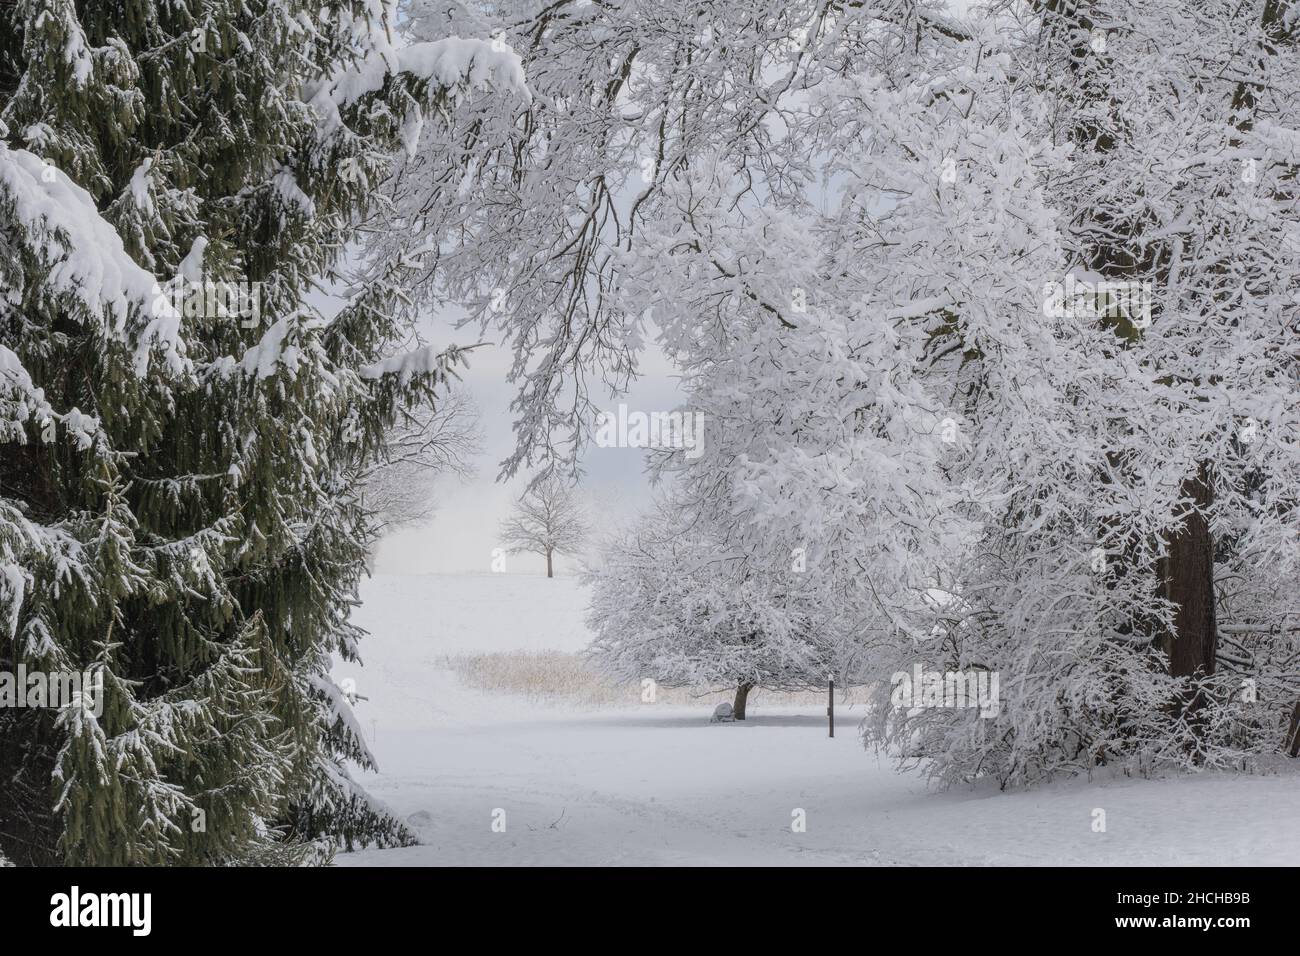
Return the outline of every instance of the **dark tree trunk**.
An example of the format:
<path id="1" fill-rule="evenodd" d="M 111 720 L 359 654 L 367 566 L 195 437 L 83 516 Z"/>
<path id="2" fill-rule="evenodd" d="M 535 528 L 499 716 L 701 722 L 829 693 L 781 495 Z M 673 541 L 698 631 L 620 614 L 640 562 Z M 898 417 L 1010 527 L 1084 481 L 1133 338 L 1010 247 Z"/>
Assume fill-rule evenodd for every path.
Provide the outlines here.
<path id="1" fill-rule="evenodd" d="M 1293 711 L 1290 724 L 1287 740 L 1284 745 L 1287 753 L 1292 757 L 1300 757 L 1300 701 L 1298 701 Z"/>
<path id="2" fill-rule="evenodd" d="M 547 578 L 553 578 L 552 557 L 552 549 L 547 549 L 545 553 L 546 557 L 547 571 Z"/>
<path id="3" fill-rule="evenodd" d="M 1196 475 L 1185 480 L 1182 487 L 1183 496 L 1191 501 L 1181 526 L 1168 541 L 1168 554 L 1162 563 L 1161 595 L 1175 605 L 1174 632 L 1165 636 L 1165 648 L 1170 658 L 1170 674 L 1176 677 L 1210 676 L 1215 672 L 1217 655 L 1217 631 L 1213 569 L 1214 545 L 1206 518 L 1212 493 L 1206 467 L 1202 465 Z M 1195 711 L 1205 702 L 1194 696 L 1181 704 L 1185 712 Z"/>
<path id="4" fill-rule="evenodd" d="M 736 721 L 746 720 L 746 711 L 747 697 L 754 686 L 752 683 L 744 682 L 739 685 L 735 697 L 733 707 L 733 716 Z"/>

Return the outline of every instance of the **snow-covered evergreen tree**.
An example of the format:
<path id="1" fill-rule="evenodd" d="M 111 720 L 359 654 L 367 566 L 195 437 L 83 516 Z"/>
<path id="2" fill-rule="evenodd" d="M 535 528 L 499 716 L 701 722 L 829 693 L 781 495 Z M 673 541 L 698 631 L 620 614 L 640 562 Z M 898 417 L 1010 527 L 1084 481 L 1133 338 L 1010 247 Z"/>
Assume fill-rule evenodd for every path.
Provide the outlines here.
<path id="1" fill-rule="evenodd" d="M 94 864 L 284 862 L 318 859 L 339 841 L 394 843 L 410 836 L 351 780 L 345 763 L 373 764 L 346 700 L 328 676 L 332 655 L 355 659 L 360 631 L 347 620 L 371 531 L 355 488 L 401 406 L 434 399 L 456 352 L 392 352 L 406 337 L 410 311 L 400 287 L 420 258 L 393 255 L 363 283 L 342 283 L 342 256 L 395 150 L 418 143 L 421 118 L 484 86 L 526 97 L 518 60 L 507 48 L 453 38 L 398 48 L 392 40 L 394 14 L 386 0 L 316 3 L 283 0 L 120 3 L 20 0 L 0 12 L 0 666 L 103 673 L 105 708 L 0 710 L 0 848 L 16 861 Z M 343 305 L 324 309 L 309 293 L 333 286 Z"/>

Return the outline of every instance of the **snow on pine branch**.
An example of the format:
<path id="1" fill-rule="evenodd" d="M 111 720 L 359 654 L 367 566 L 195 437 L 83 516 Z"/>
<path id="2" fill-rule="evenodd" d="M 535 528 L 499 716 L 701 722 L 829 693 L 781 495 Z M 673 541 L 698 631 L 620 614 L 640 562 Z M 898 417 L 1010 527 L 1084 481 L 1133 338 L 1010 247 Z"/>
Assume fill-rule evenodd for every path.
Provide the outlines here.
<path id="1" fill-rule="evenodd" d="M 393 373 L 398 376 L 400 385 L 404 387 L 414 378 L 433 374 L 439 380 L 445 378 L 466 349 L 454 347 L 440 351 L 431 346 L 425 346 L 405 353 L 395 355 L 362 367 L 359 371 L 360 378 L 368 380 L 378 380 Z"/>
<path id="2" fill-rule="evenodd" d="M 0 442 L 14 441 L 22 443 L 27 440 L 21 424 L 32 419 L 45 426 L 54 421 L 61 423 L 68 434 L 76 440 L 78 448 L 83 450 L 89 447 L 100 430 L 100 424 L 97 418 L 74 409 L 66 413 L 58 413 L 46 398 L 43 389 L 36 387 L 18 355 L 4 345 L 0 345 Z"/>
<path id="3" fill-rule="evenodd" d="M 340 723 L 363 758 L 362 764 L 378 769 L 378 762 L 365 742 L 365 733 L 356 716 L 353 706 L 353 693 L 344 690 L 327 674 L 312 674 L 305 677 L 306 685 L 321 698 L 327 727 Z"/>
<path id="4" fill-rule="evenodd" d="M 181 316 L 160 293 L 159 281 L 127 255 L 121 236 L 100 214 L 91 196 L 59 170 L 27 150 L 10 149 L 0 142 L 0 202 L 38 257 L 48 266 L 45 294 L 75 299 L 90 316 L 106 316 L 105 333 L 112 338 L 129 344 L 127 323 L 133 309 L 150 317 L 134 340 L 134 368 L 141 377 L 147 372 L 152 349 L 159 348 L 172 375 L 186 374 L 191 368 L 180 333 Z M 7 290 L 2 294 L 7 304 L 16 305 L 20 290 Z"/>

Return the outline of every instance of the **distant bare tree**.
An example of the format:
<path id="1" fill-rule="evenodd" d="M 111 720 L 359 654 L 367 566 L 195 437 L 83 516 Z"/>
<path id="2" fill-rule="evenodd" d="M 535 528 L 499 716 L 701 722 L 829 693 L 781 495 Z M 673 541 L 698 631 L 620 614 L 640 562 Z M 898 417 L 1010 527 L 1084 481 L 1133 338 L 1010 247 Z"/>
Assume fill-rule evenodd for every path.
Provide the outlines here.
<path id="1" fill-rule="evenodd" d="M 481 450 L 481 434 L 478 408 L 471 397 L 464 393 L 450 393 L 434 407 L 423 405 L 402 414 L 402 418 L 389 430 L 387 455 L 364 476 L 362 488 L 366 506 L 371 513 L 378 531 L 385 532 L 426 520 L 437 510 L 432 488 L 435 478 L 449 474 L 468 479 L 474 472 L 473 459 Z"/>
<path id="2" fill-rule="evenodd" d="M 574 553 L 586 539 L 589 529 L 584 511 L 573 488 L 557 477 L 551 476 L 533 485 L 517 501 L 515 514 L 501 524 L 501 537 L 512 553 L 529 552 L 546 555 L 547 577 L 553 577 L 553 553 Z"/>

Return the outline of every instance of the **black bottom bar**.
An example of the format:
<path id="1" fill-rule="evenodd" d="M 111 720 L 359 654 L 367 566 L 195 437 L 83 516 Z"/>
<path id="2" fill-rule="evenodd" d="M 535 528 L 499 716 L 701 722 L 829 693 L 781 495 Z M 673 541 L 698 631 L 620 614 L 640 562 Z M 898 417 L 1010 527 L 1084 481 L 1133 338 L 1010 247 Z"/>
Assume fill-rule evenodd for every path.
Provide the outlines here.
<path id="1" fill-rule="evenodd" d="M 701 919 L 814 932 L 820 923 L 866 940 L 900 932 L 920 945 L 932 933 L 934 944 L 992 938 L 988 932 L 1051 932 L 1043 941 L 1105 937 L 1156 938 L 1194 934 L 1227 946 L 1253 930 L 1290 932 L 1294 927 L 1294 872 L 1281 869 L 855 869 L 732 869 L 557 869 L 73 870 L 0 868 L 5 929 L 15 938 L 47 933 L 85 943 L 96 937 L 122 945 L 243 945 L 273 941 L 367 945 L 401 934 L 452 943 L 464 928 L 491 929 L 495 946 L 501 933 L 533 934 L 550 927 L 567 939 L 651 938 L 665 943 L 677 929 L 695 939 Z M 71 926 L 71 922 L 117 922 L 116 926 Z"/>

